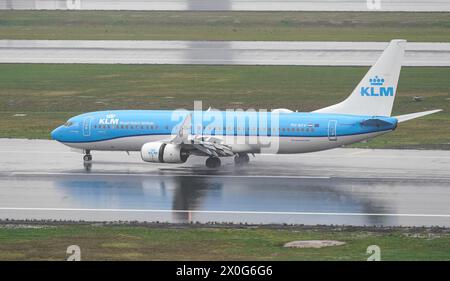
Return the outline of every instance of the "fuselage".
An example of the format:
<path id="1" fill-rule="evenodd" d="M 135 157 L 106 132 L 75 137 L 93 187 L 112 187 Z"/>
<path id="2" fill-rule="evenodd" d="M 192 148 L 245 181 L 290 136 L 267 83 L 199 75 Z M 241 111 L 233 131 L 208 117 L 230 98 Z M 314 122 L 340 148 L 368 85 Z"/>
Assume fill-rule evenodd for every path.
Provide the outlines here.
<path id="1" fill-rule="evenodd" d="M 383 134 L 395 129 L 397 125 L 397 119 L 391 117 L 312 113 L 281 113 L 274 115 L 269 112 L 221 111 L 187 111 L 183 114 L 169 110 L 114 110 L 85 113 L 71 118 L 63 125 L 55 129 L 51 134 L 52 138 L 70 147 L 87 150 L 130 151 L 139 151 L 145 143 L 164 140 L 168 139 L 178 131 L 183 120 L 188 113 L 194 115 L 190 130 L 192 135 L 200 135 L 205 138 L 212 137 L 222 140 L 222 143 L 231 147 L 233 152 L 258 153 L 262 152 L 264 147 L 269 145 L 276 146 L 271 153 L 302 153 L 329 149 L 357 142 Z M 375 123 L 366 120 L 382 120 Z"/>

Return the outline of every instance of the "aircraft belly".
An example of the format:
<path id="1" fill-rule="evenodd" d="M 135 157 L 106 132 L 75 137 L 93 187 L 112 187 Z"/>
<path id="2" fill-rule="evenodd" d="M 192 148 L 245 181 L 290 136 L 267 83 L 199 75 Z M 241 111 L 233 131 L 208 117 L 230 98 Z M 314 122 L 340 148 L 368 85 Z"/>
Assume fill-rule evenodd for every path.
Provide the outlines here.
<path id="1" fill-rule="evenodd" d="M 166 135 L 146 135 L 144 136 L 136 136 L 119 138 L 101 141 L 90 142 L 76 143 L 63 143 L 70 147 L 81 149 L 90 150 L 95 150 L 118 151 L 140 151 L 144 143 L 163 140 L 169 137 Z"/>

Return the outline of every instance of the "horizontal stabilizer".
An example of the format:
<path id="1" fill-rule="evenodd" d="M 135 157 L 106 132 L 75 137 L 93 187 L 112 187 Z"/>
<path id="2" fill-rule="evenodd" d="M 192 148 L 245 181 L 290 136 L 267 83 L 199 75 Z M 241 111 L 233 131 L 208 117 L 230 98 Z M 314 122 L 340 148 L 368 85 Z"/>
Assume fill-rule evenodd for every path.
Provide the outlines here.
<path id="1" fill-rule="evenodd" d="M 421 112 L 408 114 L 405 115 L 395 116 L 399 123 L 407 121 L 413 119 L 431 114 L 442 111 L 442 109 L 435 109 L 437 110 L 433 110 Z"/>

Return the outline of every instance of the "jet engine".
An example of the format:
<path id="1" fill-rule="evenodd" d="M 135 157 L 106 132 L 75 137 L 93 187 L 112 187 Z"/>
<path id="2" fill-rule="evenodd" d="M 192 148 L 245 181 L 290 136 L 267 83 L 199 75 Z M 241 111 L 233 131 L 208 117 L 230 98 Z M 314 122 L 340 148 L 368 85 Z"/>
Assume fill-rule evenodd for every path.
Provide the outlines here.
<path id="1" fill-rule="evenodd" d="M 173 144 L 168 144 L 160 142 L 150 142 L 144 144 L 141 149 L 141 154 L 142 160 L 148 162 L 171 163 L 183 163 L 187 161 L 189 153 L 185 150 L 179 145 Z"/>

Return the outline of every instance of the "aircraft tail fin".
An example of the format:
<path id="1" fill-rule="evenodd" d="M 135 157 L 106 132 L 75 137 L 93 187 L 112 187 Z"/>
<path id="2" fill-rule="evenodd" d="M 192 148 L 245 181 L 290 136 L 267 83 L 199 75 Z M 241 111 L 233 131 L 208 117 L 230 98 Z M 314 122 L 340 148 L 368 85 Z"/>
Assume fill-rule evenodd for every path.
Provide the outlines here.
<path id="1" fill-rule="evenodd" d="M 373 66 L 369 70 L 364 77 L 350 95 L 343 101 L 337 104 L 314 111 L 317 113 L 329 113 L 378 116 L 391 116 L 392 109 L 396 93 L 398 81 L 402 64 L 406 42 L 406 40 L 397 39 L 392 40 Z"/>
<path id="2" fill-rule="evenodd" d="M 413 119 L 431 114 L 442 111 L 442 109 L 435 109 L 437 110 L 433 110 L 421 112 L 396 116 L 395 117 L 398 121 L 399 123 L 407 121 Z"/>

